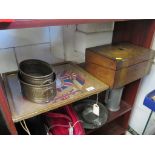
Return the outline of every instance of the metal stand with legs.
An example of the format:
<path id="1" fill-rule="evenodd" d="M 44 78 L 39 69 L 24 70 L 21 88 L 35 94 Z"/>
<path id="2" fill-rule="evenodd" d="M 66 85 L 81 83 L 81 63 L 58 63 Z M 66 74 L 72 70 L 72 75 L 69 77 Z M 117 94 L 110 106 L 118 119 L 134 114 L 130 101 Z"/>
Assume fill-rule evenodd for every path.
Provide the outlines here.
<path id="1" fill-rule="evenodd" d="M 152 115 L 153 111 L 151 111 L 148 119 L 146 124 L 142 133 L 143 136 L 145 132 L 149 122 Z"/>

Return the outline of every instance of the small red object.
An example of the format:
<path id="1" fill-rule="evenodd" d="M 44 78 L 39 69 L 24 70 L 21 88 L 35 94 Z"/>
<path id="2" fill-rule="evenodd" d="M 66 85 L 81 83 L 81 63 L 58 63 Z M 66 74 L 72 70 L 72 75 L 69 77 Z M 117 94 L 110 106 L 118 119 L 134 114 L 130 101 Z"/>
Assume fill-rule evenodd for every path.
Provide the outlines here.
<path id="1" fill-rule="evenodd" d="M 56 135 L 69 135 L 70 122 L 72 124 L 73 130 L 73 134 L 76 135 L 84 135 L 85 133 L 83 126 L 78 117 L 76 112 L 74 110 L 71 105 L 66 105 L 68 106 L 65 106 L 61 108 L 61 112 L 57 113 L 59 112 L 49 112 L 45 114 L 46 119 L 49 130 L 49 134 Z"/>
<path id="2" fill-rule="evenodd" d="M 0 22 L 3 23 L 11 23 L 15 21 L 14 19 L 0 19 Z"/>

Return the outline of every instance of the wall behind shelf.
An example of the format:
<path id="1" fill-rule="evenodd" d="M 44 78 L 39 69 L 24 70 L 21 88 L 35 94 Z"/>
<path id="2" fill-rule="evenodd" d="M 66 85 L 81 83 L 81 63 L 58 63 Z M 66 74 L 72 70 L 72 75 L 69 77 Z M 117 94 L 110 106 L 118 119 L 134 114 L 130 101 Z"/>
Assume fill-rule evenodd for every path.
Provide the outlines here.
<path id="1" fill-rule="evenodd" d="M 85 61 L 85 52 L 86 48 L 91 47 L 112 43 L 113 30 L 114 26 L 114 22 L 109 22 L 111 23 L 97 24 L 86 24 L 72 25 L 68 25 L 63 27 L 64 31 L 63 30 L 64 39 L 64 43 L 65 59 L 70 61 L 74 61 L 78 63 L 81 63 Z"/>
<path id="2" fill-rule="evenodd" d="M 16 70 L 17 68 L 17 64 L 21 61 L 25 59 L 32 59 L 30 58 L 36 59 L 40 59 L 48 62 L 49 63 L 55 63 L 64 61 L 64 49 L 62 40 L 63 36 L 62 26 L 55 26 L 53 27 L 34 28 L 30 28 L 11 30 L 0 30 L 0 73 Z M 57 47 L 59 47 L 59 52 L 58 51 Z M 58 56 L 57 52 L 60 53 Z"/>
<path id="3" fill-rule="evenodd" d="M 13 29 L 7 30 L 0 30 L 0 73 L 2 73 L 17 70 L 18 63 L 23 60 L 32 58 L 36 59 L 40 59 L 46 61 L 50 63 L 54 63 L 61 62 L 65 60 L 69 61 L 73 61 L 79 63 L 85 61 L 85 50 L 87 47 L 96 46 L 102 44 L 107 44 L 112 42 L 113 27 L 114 23 L 103 24 L 86 24 L 76 25 L 58 26 L 54 26 L 38 28 Z M 82 35 L 77 37 L 77 31 L 81 31 Z M 80 51 L 76 51 L 78 45 L 80 47 L 77 49 L 83 49 Z M 87 34 L 84 32 L 88 30 Z"/>

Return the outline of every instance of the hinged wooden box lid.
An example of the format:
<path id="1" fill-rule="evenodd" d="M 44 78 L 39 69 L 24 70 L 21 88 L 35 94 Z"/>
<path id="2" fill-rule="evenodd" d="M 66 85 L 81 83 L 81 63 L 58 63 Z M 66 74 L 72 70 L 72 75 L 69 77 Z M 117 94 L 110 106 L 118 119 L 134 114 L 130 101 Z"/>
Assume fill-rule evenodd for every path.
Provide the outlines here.
<path id="1" fill-rule="evenodd" d="M 106 83 L 111 87 L 113 88 L 120 87 L 124 85 L 134 81 L 140 78 L 141 78 L 149 72 L 152 60 L 154 56 L 155 52 L 152 50 L 148 49 L 128 43 L 121 43 L 123 44 L 111 45 L 107 45 L 90 48 L 89 47 L 86 51 L 86 67 L 87 71 L 91 73 L 98 78 Z"/>

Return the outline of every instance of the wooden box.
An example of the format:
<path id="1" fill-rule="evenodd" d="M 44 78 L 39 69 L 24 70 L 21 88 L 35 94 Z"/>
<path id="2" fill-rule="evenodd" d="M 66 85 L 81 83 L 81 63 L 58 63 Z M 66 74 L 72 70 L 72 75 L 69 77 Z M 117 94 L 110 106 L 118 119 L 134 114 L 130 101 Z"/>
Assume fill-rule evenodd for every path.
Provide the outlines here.
<path id="1" fill-rule="evenodd" d="M 128 43 L 121 43 L 123 44 L 112 45 L 96 46 L 98 47 L 88 48 L 86 51 L 86 70 L 90 73 L 110 86 L 110 88 L 118 88 L 143 77 L 144 76 L 149 73 L 153 59 L 155 51 L 141 47 Z"/>

